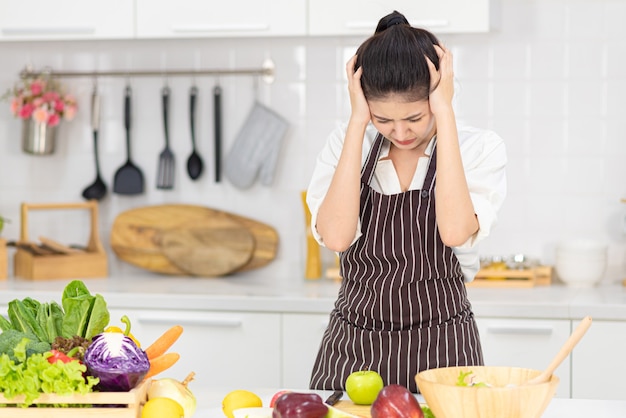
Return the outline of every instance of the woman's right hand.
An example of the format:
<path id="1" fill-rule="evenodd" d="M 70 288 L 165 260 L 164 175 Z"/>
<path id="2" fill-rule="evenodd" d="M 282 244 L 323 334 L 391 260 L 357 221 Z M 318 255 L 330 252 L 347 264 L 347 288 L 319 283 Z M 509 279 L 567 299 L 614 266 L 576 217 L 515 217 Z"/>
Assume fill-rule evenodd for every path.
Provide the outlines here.
<path id="1" fill-rule="evenodd" d="M 351 107 L 351 115 L 350 120 L 360 124 L 366 125 L 371 121 L 371 116 L 369 106 L 362 89 L 361 83 L 362 67 L 359 67 L 355 72 L 354 69 L 357 57 L 355 54 L 348 62 L 346 66 L 346 71 Z"/>

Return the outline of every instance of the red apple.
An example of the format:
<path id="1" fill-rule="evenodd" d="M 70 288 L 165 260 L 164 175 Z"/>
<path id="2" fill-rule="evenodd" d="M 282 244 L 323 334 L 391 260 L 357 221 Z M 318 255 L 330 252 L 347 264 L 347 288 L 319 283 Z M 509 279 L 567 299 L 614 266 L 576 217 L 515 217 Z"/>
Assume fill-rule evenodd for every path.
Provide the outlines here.
<path id="1" fill-rule="evenodd" d="M 271 399 L 270 402 L 269 406 L 273 408 L 275 405 L 277 399 L 284 394 L 291 392 L 288 390 L 281 390 L 277 392 L 276 392 Z"/>
<path id="2" fill-rule="evenodd" d="M 371 418 L 423 418 L 424 414 L 417 399 L 406 387 L 395 384 L 391 384 L 383 388 L 378 395 L 371 408 Z"/>
<path id="3" fill-rule="evenodd" d="M 371 405 L 385 385 L 382 378 L 378 372 L 371 370 L 363 370 L 351 373 L 346 380 L 345 384 L 347 396 L 357 405 Z"/>

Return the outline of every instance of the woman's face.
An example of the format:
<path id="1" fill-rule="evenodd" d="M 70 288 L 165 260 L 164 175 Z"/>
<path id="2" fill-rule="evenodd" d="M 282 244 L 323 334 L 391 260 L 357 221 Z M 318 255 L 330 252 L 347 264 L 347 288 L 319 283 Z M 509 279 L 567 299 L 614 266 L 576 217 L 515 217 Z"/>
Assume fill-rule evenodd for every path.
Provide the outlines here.
<path id="1" fill-rule="evenodd" d="M 436 131 L 435 118 L 431 112 L 428 100 L 412 102 L 408 102 L 402 99 L 402 96 L 392 95 L 382 99 L 370 100 L 368 101 L 372 122 L 379 132 L 394 144 L 397 148 L 407 150 L 414 149 L 421 146 L 425 147 L 432 138 Z"/>

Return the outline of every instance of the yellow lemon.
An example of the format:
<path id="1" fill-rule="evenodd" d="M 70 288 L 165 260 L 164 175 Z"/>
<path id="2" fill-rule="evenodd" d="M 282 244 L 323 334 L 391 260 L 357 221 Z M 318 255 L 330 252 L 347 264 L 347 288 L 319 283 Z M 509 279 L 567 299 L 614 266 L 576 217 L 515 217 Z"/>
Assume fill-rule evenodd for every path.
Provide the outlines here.
<path id="1" fill-rule="evenodd" d="M 163 397 L 157 397 L 149 400 L 143 405 L 141 418 L 179 418 L 184 417 L 184 411 L 182 406 L 177 402 L 172 399 Z"/>
<path id="2" fill-rule="evenodd" d="M 246 390 L 234 390 L 225 396 L 222 402 L 222 409 L 227 418 L 234 418 L 233 411 L 241 408 L 262 407 L 262 401 L 260 397 L 254 393 Z"/>

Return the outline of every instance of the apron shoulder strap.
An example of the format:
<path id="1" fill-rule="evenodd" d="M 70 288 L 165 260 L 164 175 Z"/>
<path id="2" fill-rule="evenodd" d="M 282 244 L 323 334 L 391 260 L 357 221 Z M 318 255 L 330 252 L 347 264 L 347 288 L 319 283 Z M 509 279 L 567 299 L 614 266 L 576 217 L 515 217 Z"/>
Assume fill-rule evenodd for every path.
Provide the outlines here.
<path id="1" fill-rule="evenodd" d="M 378 160 L 380 152 L 383 142 L 384 138 L 382 134 L 378 133 L 374 142 L 371 148 L 365 163 L 361 171 L 361 183 L 369 185 L 370 182 L 374 173 L 374 169 Z"/>

